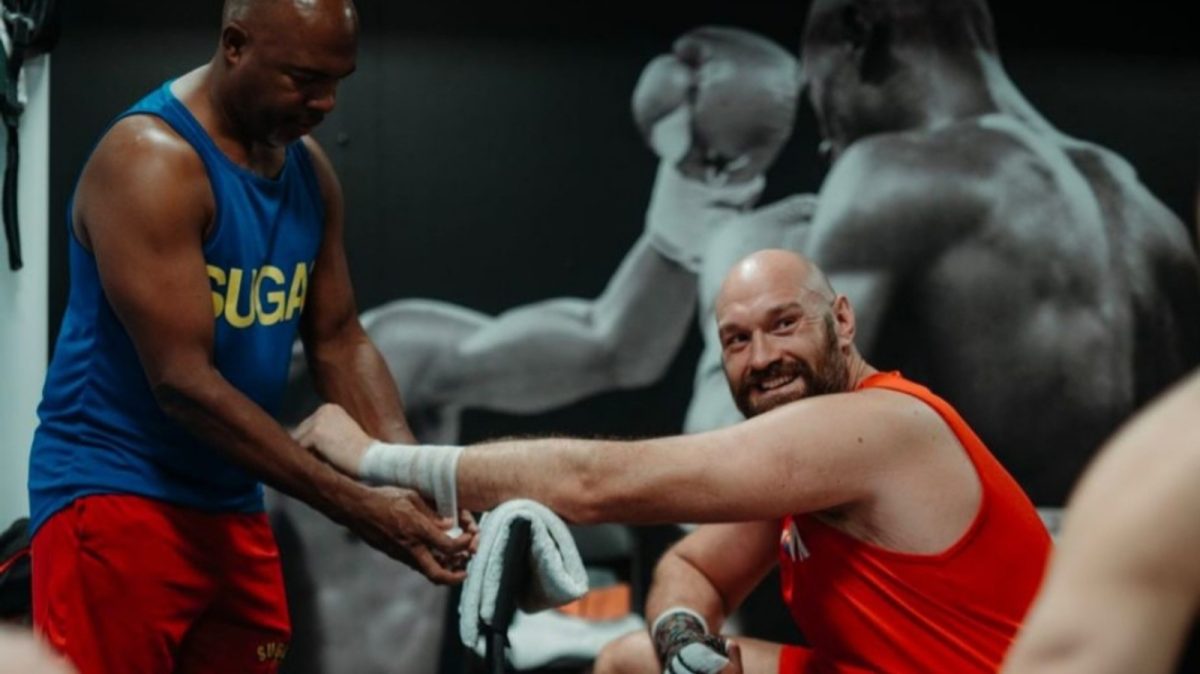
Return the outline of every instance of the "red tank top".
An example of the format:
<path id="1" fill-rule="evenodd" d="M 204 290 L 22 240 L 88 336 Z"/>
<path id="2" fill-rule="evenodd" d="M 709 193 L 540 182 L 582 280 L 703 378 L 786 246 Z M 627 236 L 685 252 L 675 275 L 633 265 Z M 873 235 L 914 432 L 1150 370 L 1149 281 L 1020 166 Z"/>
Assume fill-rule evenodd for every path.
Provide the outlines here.
<path id="1" fill-rule="evenodd" d="M 887 673 L 956 674 L 997 671 L 1040 584 L 1051 545 L 1049 535 L 1027 496 L 948 402 L 893 372 L 872 374 L 859 388 L 885 388 L 914 396 L 933 408 L 946 422 L 969 457 L 982 483 L 982 497 L 976 516 L 962 537 L 945 551 L 929 556 L 892 551 L 857 539 L 805 514 L 788 516 L 782 520 L 780 561 L 783 598 L 812 649 L 805 672 L 841 671 L 855 667 Z"/>

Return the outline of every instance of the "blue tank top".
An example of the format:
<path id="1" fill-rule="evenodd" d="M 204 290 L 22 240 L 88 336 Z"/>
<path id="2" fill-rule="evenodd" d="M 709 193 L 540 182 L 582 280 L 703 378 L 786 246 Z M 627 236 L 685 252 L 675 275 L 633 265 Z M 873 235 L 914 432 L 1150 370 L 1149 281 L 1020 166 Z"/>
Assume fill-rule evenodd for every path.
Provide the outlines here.
<path id="1" fill-rule="evenodd" d="M 262 485 L 218 448 L 203 443 L 163 413 L 154 399 L 131 339 L 102 292 L 94 256 L 69 232 L 70 289 L 68 303 L 38 410 L 39 420 L 32 447 L 29 477 L 31 527 L 35 530 L 52 515 L 82 495 L 124 492 L 217 512 L 258 512 L 263 510 Z M 206 168 L 216 206 L 213 226 L 203 248 L 211 287 L 215 329 L 214 360 L 223 377 L 269 413 L 278 414 L 286 384 L 291 351 L 323 230 L 324 206 L 311 160 L 301 140 L 288 145 L 282 172 L 274 179 L 264 178 L 236 165 L 220 150 L 184 105 L 171 93 L 169 81 L 117 117 L 152 115 L 162 119 L 194 148 Z"/>

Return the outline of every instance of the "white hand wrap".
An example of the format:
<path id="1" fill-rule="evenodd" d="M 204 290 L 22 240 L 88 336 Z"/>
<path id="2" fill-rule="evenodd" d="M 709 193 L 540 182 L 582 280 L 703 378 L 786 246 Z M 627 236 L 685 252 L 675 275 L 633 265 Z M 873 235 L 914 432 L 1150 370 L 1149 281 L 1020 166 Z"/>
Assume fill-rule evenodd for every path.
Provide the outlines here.
<path id="1" fill-rule="evenodd" d="M 675 167 L 673 162 L 661 160 L 647 213 L 646 228 L 652 244 L 662 255 L 693 271 L 699 271 L 711 237 L 722 223 L 753 206 L 765 188 L 765 179 L 761 176 L 745 183 L 727 184 L 706 183 L 686 178 Z"/>
<path id="2" fill-rule="evenodd" d="M 376 441 L 369 446 L 359 465 L 359 474 L 364 480 L 414 489 L 422 495 L 435 501 L 438 514 L 450 518 L 457 523 L 458 516 L 456 476 L 458 460 L 463 450 L 460 446 L 389 444 Z"/>

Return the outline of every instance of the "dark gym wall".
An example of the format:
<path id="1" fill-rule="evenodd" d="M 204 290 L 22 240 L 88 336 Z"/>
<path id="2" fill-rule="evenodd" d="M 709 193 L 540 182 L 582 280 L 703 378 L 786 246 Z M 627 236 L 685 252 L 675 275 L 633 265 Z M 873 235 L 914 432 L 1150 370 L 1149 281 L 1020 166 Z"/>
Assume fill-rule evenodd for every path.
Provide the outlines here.
<path id="1" fill-rule="evenodd" d="M 626 5 L 589 6 L 582 21 L 548 5 L 520 3 L 485 9 L 466 3 L 432 4 L 363 0 L 359 70 L 340 90 L 339 108 L 316 133 L 340 172 L 346 195 L 348 250 L 361 309 L 401 296 L 442 299 L 491 313 L 534 300 L 565 295 L 596 296 L 638 234 L 656 163 L 629 120 L 629 98 L 642 66 L 686 29 L 709 22 L 750 27 L 795 50 L 803 24 L 805 3 L 692 3 L 680 9 Z M 1194 217 L 1200 101 L 1200 64 L 1179 22 L 1107 11 L 1103 3 L 1091 3 L 1085 29 L 1076 19 L 1047 17 L 1006 3 L 993 3 L 1002 54 L 1015 82 L 1047 117 L 1069 133 L 1110 146 L 1130 160 L 1155 192 L 1190 225 Z M 67 2 L 62 42 L 53 57 L 51 129 L 51 335 L 56 334 L 67 286 L 63 213 L 78 170 L 108 120 L 153 86 L 207 60 L 217 44 L 219 0 Z M 526 431 L 645 434 L 675 431 L 687 400 L 698 341 L 693 338 L 664 381 L 646 391 L 608 394 L 538 419 L 516 419 L 478 413 L 468 415 L 465 438 Z M 818 188 L 826 166 L 816 156 L 816 127 L 805 105 L 789 146 L 771 173 L 767 199 Z"/>

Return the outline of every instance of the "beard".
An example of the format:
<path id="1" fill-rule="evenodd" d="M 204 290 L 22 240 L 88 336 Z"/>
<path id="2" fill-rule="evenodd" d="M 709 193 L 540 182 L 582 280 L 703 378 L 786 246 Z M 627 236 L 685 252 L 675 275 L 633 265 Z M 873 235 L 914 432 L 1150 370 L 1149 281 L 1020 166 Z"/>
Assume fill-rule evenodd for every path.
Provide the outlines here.
<path id="1" fill-rule="evenodd" d="M 832 317 L 826 314 L 824 324 L 826 336 L 823 352 L 812 364 L 803 360 L 776 360 L 764 369 L 750 372 L 733 393 L 737 407 L 746 418 L 753 417 L 794 401 L 815 396 L 846 392 L 849 387 L 849 366 L 847 357 L 839 350 Z M 804 384 L 802 388 L 784 386 L 778 393 L 773 394 L 768 390 L 765 395 L 761 389 L 762 384 L 776 379 L 799 380 Z"/>

